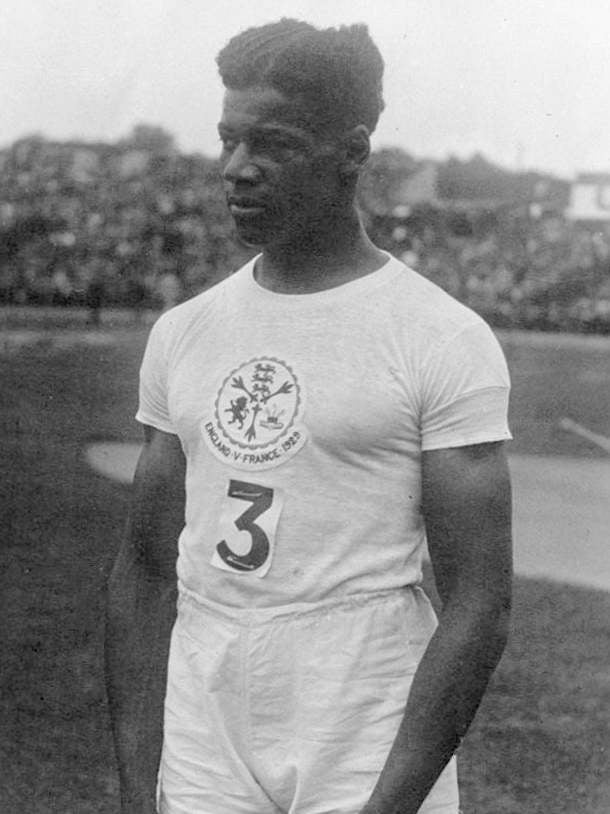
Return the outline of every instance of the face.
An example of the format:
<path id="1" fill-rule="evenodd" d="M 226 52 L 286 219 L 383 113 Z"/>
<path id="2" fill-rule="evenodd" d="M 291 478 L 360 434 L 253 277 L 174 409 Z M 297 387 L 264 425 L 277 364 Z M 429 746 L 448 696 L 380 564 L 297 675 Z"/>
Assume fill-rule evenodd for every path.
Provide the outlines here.
<path id="1" fill-rule="evenodd" d="M 228 204 L 239 234 L 243 241 L 254 246 L 277 244 L 289 245 L 305 233 L 321 229 L 328 220 L 325 214 L 335 201 L 340 186 L 336 145 L 308 129 L 307 111 L 297 102 L 290 100 L 277 90 L 269 87 L 239 90 L 228 89 L 225 94 L 222 117 L 218 128 L 222 144 L 221 163 Z"/>

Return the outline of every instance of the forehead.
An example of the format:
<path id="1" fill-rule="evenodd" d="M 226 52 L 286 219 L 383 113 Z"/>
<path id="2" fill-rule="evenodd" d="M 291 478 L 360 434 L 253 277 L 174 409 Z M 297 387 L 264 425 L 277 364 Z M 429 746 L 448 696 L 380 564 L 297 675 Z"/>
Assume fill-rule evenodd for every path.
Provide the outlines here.
<path id="1" fill-rule="evenodd" d="M 314 131 L 311 120 L 311 116 L 302 102 L 288 97 L 277 89 L 267 86 L 240 89 L 227 89 L 224 94 L 220 126 L 233 129 L 240 129 L 261 126 L 271 126 L 303 131 L 313 135 Z"/>

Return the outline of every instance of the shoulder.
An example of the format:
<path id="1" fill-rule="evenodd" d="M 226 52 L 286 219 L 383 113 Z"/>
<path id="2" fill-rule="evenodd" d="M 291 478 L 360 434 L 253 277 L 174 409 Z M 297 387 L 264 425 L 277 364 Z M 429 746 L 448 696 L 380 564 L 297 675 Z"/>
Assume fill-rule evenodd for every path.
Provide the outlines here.
<path id="1" fill-rule="evenodd" d="M 374 306 L 382 309 L 375 315 L 375 323 L 382 327 L 380 332 L 399 353 L 406 386 L 412 389 L 416 396 L 430 404 L 452 403 L 467 393 L 492 388 L 500 388 L 505 391 L 510 385 L 510 377 L 502 349 L 492 330 L 482 317 L 417 272 L 396 260 L 391 275 L 381 297 L 376 298 Z"/>
<path id="2" fill-rule="evenodd" d="M 470 326 L 486 324 L 481 317 L 439 286 L 416 271 L 400 262 L 396 261 L 402 272 L 396 276 L 395 281 L 398 302 L 402 305 L 405 314 L 409 319 L 411 325 L 426 333 L 433 333 L 441 344 L 444 337 L 449 337 Z"/>
<path id="3" fill-rule="evenodd" d="M 424 357 L 428 357 L 461 336 L 473 332 L 494 342 L 493 334 L 484 319 L 433 282 L 393 257 L 391 261 L 393 274 L 389 278 L 382 295 L 376 301 L 380 311 L 378 317 L 402 337 L 403 345 L 418 356 L 422 353 Z"/>

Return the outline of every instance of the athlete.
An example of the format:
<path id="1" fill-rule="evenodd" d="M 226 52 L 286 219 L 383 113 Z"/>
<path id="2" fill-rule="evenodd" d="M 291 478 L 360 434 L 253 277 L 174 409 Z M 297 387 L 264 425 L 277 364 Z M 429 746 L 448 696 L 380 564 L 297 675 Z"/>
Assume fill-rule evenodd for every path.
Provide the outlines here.
<path id="1" fill-rule="evenodd" d="M 459 812 L 455 752 L 471 721 L 506 641 L 511 581 L 510 487 L 504 450 L 509 380 L 504 358 L 489 328 L 479 317 L 369 241 L 355 206 L 356 181 L 370 151 L 370 138 L 382 109 L 382 58 L 363 25 L 320 30 L 300 21 L 284 20 L 237 34 L 216 58 L 226 91 L 219 128 L 227 202 L 240 238 L 260 252 L 251 262 L 221 283 L 161 316 L 151 331 L 141 370 L 138 420 L 144 424 L 145 444 L 137 467 L 128 533 L 110 578 L 107 624 L 108 691 L 119 765 L 122 814 L 402 814 Z M 420 586 L 426 540 L 442 605 L 438 620 Z"/>

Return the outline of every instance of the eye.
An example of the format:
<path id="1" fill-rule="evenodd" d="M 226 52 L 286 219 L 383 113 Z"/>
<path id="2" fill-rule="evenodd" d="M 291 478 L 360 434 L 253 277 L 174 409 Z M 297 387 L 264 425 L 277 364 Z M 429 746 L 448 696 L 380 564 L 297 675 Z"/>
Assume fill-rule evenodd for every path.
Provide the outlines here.
<path id="1" fill-rule="evenodd" d="M 237 139 L 226 134 L 220 134 L 220 140 L 222 147 L 223 152 L 228 153 L 232 153 L 236 148 L 238 143 Z"/>
<path id="2" fill-rule="evenodd" d="M 300 144 L 295 139 L 285 136 L 274 136 L 269 141 L 269 145 L 270 149 L 280 151 L 294 151 L 300 148 Z"/>
<path id="3" fill-rule="evenodd" d="M 250 135 L 249 146 L 253 153 L 261 155 L 266 155 L 276 158 L 283 158 L 288 157 L 302 149 L 302 145 L 294 138 L 289 135 L 274 133 L 258 133 Z"/>

